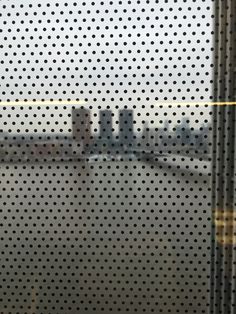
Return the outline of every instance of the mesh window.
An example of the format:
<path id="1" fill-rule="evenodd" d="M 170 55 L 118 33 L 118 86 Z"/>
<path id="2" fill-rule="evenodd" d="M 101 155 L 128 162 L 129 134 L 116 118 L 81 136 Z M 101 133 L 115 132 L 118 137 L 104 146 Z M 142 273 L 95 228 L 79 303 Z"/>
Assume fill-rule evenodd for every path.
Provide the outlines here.
<path id="1" fill-rule="evenodd" d="M 232 253 L 235 245 L 234 224 L 234 136 L 235 113 L 233 104 L 235 91 L 233 74 L 234 70 L 233 39 L 225 50 L 221 47 L 226 38 L 221 33 L 223 4 L 202 0 L 90 1 L 82 2 L 1 0 L 0 5 L 0 59 L 1 63 L 0 102 L 0 177 L 1 186 L 0 201 L 0 314 L 91 313 L 232 313 L 234 294 L 233 277 L 235 259 Z M 233 2 L 229 1 L 229 21 L 233 20 Z M 225 225 L 230 226 L 230 233 L 225 233 Z M 222 77 L 228 76 L 226 84 Z M 228 102 L 218 107 L 219 102 Z"/>

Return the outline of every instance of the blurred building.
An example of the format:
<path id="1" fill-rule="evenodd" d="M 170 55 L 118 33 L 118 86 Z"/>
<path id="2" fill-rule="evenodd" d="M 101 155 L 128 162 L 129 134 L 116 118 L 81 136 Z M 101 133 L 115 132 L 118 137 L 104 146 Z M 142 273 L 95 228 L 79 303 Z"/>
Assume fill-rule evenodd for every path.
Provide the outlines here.
<path id="1" fill-rule="evenodd" d="M 100 138 L 108 142 L 112 142 L 113 138 L 112 120 L 112 111 L 110 110 L 100 110 L 99 113 L 100 132 Z"/>
<path id="2" fill-rule="evenodd" d="M 134 145 L 134 140 L 133 121 L 133 110 L 129 109 L 121 109 L 123 110 L 119 110 L 119 138 L 120 144 L 122 144 L 124 148 L 131 147 L 135 146 Z"/>
<path id="3" fill-rule="evenodd" d="M 189 145 L 191 142 L 191 130 L 189 124 L 189 118 L 185 117 L 183 117 L 181 123 L 181 124 L 176 126 L 176 132 L 177 138 L 181 139 L 180 140 L 182 145 Z"/>
<path id="4" fill-rule="evenodd" d="M 150 148 L 150 132 L 149 125 L 147 121 L 146 120 L 143 126 L 142 135 L 142 140 L 141 145 L 143 149 L 147 149 Z"/>
<path id="5" fill-rule="evenodd" d="M 170 125 L 168 120 L 166 119 L 164 122 L 164 128 L 168 133 Z"/>
<path id="6" fill-rule="evenodd" d="M 72 111 L 72 133 L 74 144 L 74 151 L 79 154 L 88 152 L 92 141 L 91 140 L 91 114 L 89 109 L 81 108 L 73 108 Z"/>
<path id="7" fill-rule="evenodd" d="M 150 150 L 158 150 L 158 134 L 157 130 L 159 129 L 156 128 L 150 128 L 149 133 L 149 143 L 150 147 L 149 145 Z"/>

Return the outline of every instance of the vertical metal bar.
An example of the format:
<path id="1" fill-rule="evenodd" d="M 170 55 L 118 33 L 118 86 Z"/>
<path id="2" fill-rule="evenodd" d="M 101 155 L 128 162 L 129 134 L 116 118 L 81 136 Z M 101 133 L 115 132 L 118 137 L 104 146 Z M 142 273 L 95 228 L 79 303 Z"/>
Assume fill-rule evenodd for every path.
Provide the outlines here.
<path id="1" fill-rule="evenodd" d="M 210 313 L 212 314 L 214 313 L 215 295 L 215 287 L 216 265 L 215 266 L 216 258 L 216 233 L 214 221 L 215 217 L 216 201 L 216 162 L 217 140 L 217 113 L 218 109 L 217 106 L 213 106 L 212 109 L 212 160 L 211 158 L 212 166 L 211 189 L 212 196 L 211 200 L 212 206 L 212 216 L 211 223 L 212 221 L 211 238 L 211 268 L 210 291 Z M 213 39 L 214 47 L 214 58 L 213 58 L 215 66 L 214 69 L 214 83 L 213 88 L 214 102 L 218 102 L 218 65 L 217 67 L 218 62 L 220 42 L 219 43 L 220 38 L 219 33 L 219 14 L 220 9 L 219 5 L 215 1 L 214 6 L 214 41 Z"/>
<path id="2" fill-rule="evenodd" d="M 227 106 L 225 126 L 225 165 L 224 170 L 225 176 L 224 199 L 224 246 L 223 245 L 224 251 L 223 275 L 224 280 L 223 291 L 223 301 L 225 313 L 232 313 L 232 305 L 233 295 L 232 284 L 233 280 L 232 276 L 233 272 L 233 220 L 233 214 L 234 204 L 233 199 L 234 183 L 233 179 L 234 167 L 234 139 L 235 131 L 234 124 L 235 106 Z M 230 100 L 234 99 L 234 74 L 235 34 L 234 30 L 235 18 L 235 1 L 229 0 L 227 3 L 227 27 L 226 46 L 227 46 L 225 59 L 226 67 L 226 99 Z"/>
<path id="3" fill-rule="evenodd" d="M 222 210 L 222 195 L 223 191 L 221 174 L 222 176 L 223 165 L 222 163 L 223 159 L 224 135 L 224 107 L 219 106 L 215 110 L 213 120 L 215 131 L 214 145 L 215 149 L 215 159 L 213 163 L 214 181 L 213 185 L 214 193 L 213 191 L 214 200 L 212 209 L 213 215 L 213 225 L 215 222 L 219 211 Z M 226 17 L 225 15 L 226 11 L 225 2 L 219 1 L 215 11 L 217 12 L 216 19 L 216 32 L 217 50 L 215 51 L 216 55 L 216 73 L 215 77 L 216 91 L 216 101 L 223 101 L 225 98 L 225 88 L 224 84 L 225 80 L 225 62 L 224 58 L 225 54 L 226 28 Z M 222 230 L 216 226 L 213 230 L 215 239 L 213 242 L 214 248 L 214 271 L 212 275 L 213 285 L 213 302 L 211 312 L 215 314 L 221 312 L 222 302 L 221 288 L 222 282 L 222 247 L 219 245 L 218 240 L 221 236 Z"/>
<path id="4" fill-rule="evenodd" d="M 233 219 L 234 215 L 234 184 L 235 154 L 234 150 L 235 144 L 235 106 L 220 106 L 213 109 L 213 149 L 212 168 L 213 172 L 212 177 L 212 210 L 213 214 L 212 227 L 212 260 L 211 295 L 210 312 L 216 314 L 222 313 L 227 314 L 235 313 L 235 308 L 234 304 L 235 298 L 235 293 L 233 287 L 233 275 L 235 272 L 235 265 L 233 257 L 234 233 L 235 228 Z M 235 100 L 235 75 L 234 71 L 236 58 L 235 53 L 236 6 L 235 1 L 231 0 L 217 2 L 215 9 L 215 17 L 216 21 L 215 32 L 215 50 L 216 58 L 215 85 L 214 90 L 216 102 L 221 101 L 225 102 Z"/>
<path id="5" fill-rule="evenodd" d="M 225 111 L 225 107 L 219 105 L 217 115 L 218 113 L 217 126 L 217 157 L 216 176 L 217 174 L 216 183 L 216 207 L 215 222 L 219 224 L 219 221 L 217 222 L 218 217 L 223 213 L 223 209 L 224 177 L 223 166 L 224 168 L 224 146 L 225 134 L 224 129 Z M 216 282 L 215 288 L 216 292 L 215 305 L 215 313 L 223 313 L 222 310 L 223 305 L 222 302 L 222 297 L 223 271 L 222 267 L 223 261 L 223 247 L 221 244 L 221 240 L 223 236 L 223 232 L 222 227 L 216 224 L 216 265 L 215 284 Z"/>
<path id="6" fill-rule="evenodd" d="M 228 105 L 226 113 L 225 130 L 226 128 L 225 137 L 225 147 L 224 180 L 225 181 L 224 188 L 224 196 L 223 231 L 223 282 L 223 303 L 224 313 L 231 313 L 232 295 L 232 243 L 232 227 L 233 219 L 232 221 L 233 207 L 233 189 L 232 174 L 234 170 L 234 166 L 233 161 L 234 157 L 233 152 L 233 145 L 234 131 L 233 124 L 234 116 L 233 118 L 234 107 Z"/>
<path id="7" fill-rule="evenodd" d="M 236 109 L 234 112 L 234 162 L 233 181 L 233 206 L 234 210 L 233 221 L 233 231 L 232 229 L 233 235 L 233 241 L 232 260 L 233 258 L 232 265 L 232 278 L 234 278 L 233 282 L 232 283 L 232 292 L 233 296 L 232 297 L 231 312 L 232 314 L 236 314 L 236 292 L 235 294 L 236 288 L 236 279 L 235 281 L 236 275 L 236 250 L 233 248 L 235 248 L 236 236 L 236 216 L 235 212 L 236 196 L 235 186 L 236 168 L 236 155 L 235 151 L 236 143 Z M 234 80 L 234 85 L 235 87 L 235 82 L 236 80 Z M 236 11 L 235 9 L 234 13 Z M 234 97 L 235 99 L 235 94 Z"/>

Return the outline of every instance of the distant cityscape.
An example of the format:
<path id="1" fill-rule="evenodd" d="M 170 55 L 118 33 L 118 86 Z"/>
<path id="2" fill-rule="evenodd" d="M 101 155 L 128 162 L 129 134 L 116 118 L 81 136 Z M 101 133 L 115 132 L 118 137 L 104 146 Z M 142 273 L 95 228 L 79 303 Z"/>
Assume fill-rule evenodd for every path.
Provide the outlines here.
<path id="1" fill-rule="evenodd" d="M 13 134 L 4 132 L 0 133 L 0 158 L 2 162 L 7 161 L 35 161 L 58 160 L 76 159 L 85 160 L 91 156 L 96 155 L 107 155 L 115 158 L 116 155 L 127 155 L 132 154 L 142 158 L 158 155 L 171 154 L 179 154 L 197 157 L 206 157 L 210 154 L 211 144 L 211 124 L 202 124 L 200 128 L 196 130 L 190 127 L 190 122 L 188 117 L 183 117 L 181 123 L 172 128 L 168 120 L 164 120 L 164 126 L 160 128 L 149 127 L 148 121 L 144 122 L 141 131 L 137 133 L 134 129 L 134 111 L 131 109 L 121 109 L 118 113 L 118 135 L 113 128 L 113 119 L 114 115 L 112 110 L 106 109 L 99 111 L 99 134 L 93 134 L 92 129 L 91 110 L 83 108 L 73 108 L 71 115 L 71 133 L 60 134 L 50 133 Z"/>

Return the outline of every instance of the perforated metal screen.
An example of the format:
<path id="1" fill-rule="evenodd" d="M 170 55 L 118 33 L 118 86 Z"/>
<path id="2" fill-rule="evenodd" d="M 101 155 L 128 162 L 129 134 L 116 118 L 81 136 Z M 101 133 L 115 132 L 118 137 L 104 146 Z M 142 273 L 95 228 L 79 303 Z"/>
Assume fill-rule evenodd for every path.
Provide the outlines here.
<path id="1" fill-rule="evenodd" d="M 232 253 L 235 243 L 233 215 L 234 175 L 234 105 L 217 107 L 215 102 L 234 101 L 233 57 L 225 51 L 221 58 L 222 38 L 220 12 L 222 7 L 210 0 L 90 1 L 83 2 L 45 1 L 0 1 L 0 58 L 1 62 L 0 101 L 0 179 L 1 183 L 0 204 L 0 313 L 43 313 L 234 313 L 233 266 L 235 260 Z M 230 79 L 224 84 L 220 73 L 223 67 Z M 229 217 L 231 232 L 229 236 L 223 229 Z M 230 262 L 230 271 L 221 266 Z M 225 247 L 230 253 L 230 258 L 224 255 Z M 222 293 L 223 285 L 228 294 Z M 233 4 L 229 1 L 229 8 L 233 9 Z"/>

